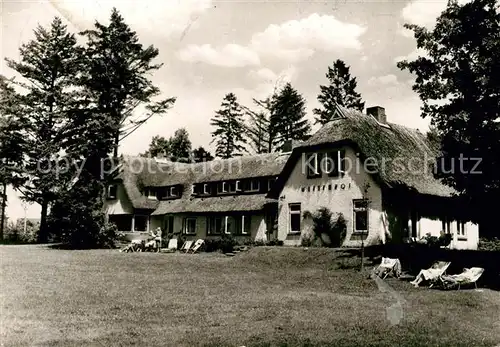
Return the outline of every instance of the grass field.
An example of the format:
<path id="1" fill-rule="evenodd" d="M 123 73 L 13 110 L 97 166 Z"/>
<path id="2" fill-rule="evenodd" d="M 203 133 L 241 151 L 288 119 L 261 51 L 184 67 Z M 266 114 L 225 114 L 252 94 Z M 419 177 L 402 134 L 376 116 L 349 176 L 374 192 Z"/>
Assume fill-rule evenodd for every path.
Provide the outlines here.
<path id="1" fill-rule="evenodd" d="M 338 253 L 327 249 L 273 248 L 261 247 L 229 257 L 218 254 L 186 254 L 120 253 L 114 250 L 72 251 L 54 250 L 39 246 L 0 246 L 1 278 L 1 346 L 301 346 L 500 346 L 500 292 L 488 290 L 467 290 L 446 292 L 412 287 L 409 283 L 392 279 L 386 281 L 397 293 L 397 297 L 355 269 L 339 269 Z M 401 304 L 403 314 L 401 322 L 391 322 L 387 317 L 398 300 Z M 348 259 L 348 264 L 358 260 Z"/>

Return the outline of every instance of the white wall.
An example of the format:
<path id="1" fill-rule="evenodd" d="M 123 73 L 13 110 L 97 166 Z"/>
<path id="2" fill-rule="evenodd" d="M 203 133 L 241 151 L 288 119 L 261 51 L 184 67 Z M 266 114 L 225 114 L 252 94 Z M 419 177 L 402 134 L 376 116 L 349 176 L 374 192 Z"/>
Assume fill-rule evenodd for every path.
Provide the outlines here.
<path id="1" fill-rule="evenodd" d="M 329 177 L 325 174 L 320 178 L 308 178 L 305 169 L 305 156 L 300 157 L 284 186 L 279 203 L 278 222 L 278 239 L 283 240 L 285 245 L 300 245 L 301 237 L 308 233 L 312 232 L 312 224 L 310 220 L 301 219 L 301 235 L 289 235 L 289 203 L 301 203 L 301 212 L 308 211 L 312 213 L 322 207 L 328 207 L 334 214 L 342 212 L 347 222 L 347 232 L 345 246 L 357 246 L 361 244 L 361 240 L 353 234 L 353 199 L 363 199 L 363 191 L 366 183 L 369 184 L 367 196 L 370 200 L 368 216 L 369 234 L 364 243 L 373 244 L 385 239 L 382 208 L 382 196 L 380 186 L 360 167 L 358 171 L 355 166 L 357 156 L 355 150 L 344 146 L 346 159 L 354 165 L 342 178 Z M 328 185 L 333 185 L 330 191 Z"/>
<path id="2" fill-rule="evenodd" d="M 105 200 L 105 210 L 107 214 L 133 214 L 134 210 L 132 205 L 127 195 L 123 184 L 119 183 L 117 186 L 117 199 L 111 200 Z"/>

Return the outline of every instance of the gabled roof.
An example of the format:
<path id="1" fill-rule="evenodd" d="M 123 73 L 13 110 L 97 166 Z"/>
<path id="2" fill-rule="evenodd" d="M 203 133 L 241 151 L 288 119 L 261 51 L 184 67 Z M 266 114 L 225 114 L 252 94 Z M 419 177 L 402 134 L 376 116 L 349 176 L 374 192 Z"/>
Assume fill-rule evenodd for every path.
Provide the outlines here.
<path id="1" fill-rule="evenodd" d="M 280 174 L 289 156 L 289 153 L 270 153 L 197 163 L 160 162 L 152 158 L 125 156 L 122 160 L 123 164 L 120 174 L 116 177 L 122 180 L 127 194 L 134 208 L 155 210 L 160 206 L 164 209 L 186 212 L 188 209 L 209 211 L 214 209 L 223 210 L 229 208 L 234 211 L 238 210 L 261 209 L 266 201 L 265 194 L 250 195 L 236 198 L 226 196 L 222 201 L 219 197 L 197 198 L 192 201 L 189 193 L 190 185 L 197 183 L 212 182 L 271 176 L 276 176 Z M 184 185 L 184 192 L 180 199 L 159 202 L 148 198 L 142 195 L 141 191 L 143 187 L 164 187 L 179 184 Z M 196 207 L 192 204 L 199 204 L 206 207 Z M 227 203 L 227 207 L 223 206 L 222 202 Z"/>
<path id="2" fill-rule="evenodd" d="M 451 196 L 456 191 L 442 183 L 434 177 L 433 172 L 434 162 L 439 153 L 439 145 L 428 140 L 427 136 L 415 129 L 411 129 L 397 124 L 389 123 L 385 125 L 380 124 L 375 118 L 357 111 L 338 106 L 338 111 L 340 115 L 323 126 L 309 139 L 293 150 L 292 154 L 276 184 L 274 189 L 270 192 L 269 197 L 277 197 L 302 153 L 312 149 L 331 147 L 338 145 L 348 144 L 358 150 L 366 158 L 374 158 L 377 163 L 385 163 L 383 168 L 380 164 L 377 177 L 389 187 L 402 187 L 423 194 L 442 196 Z M 405 165 L 405 169 L 401 169 L 401 164 Z"/>

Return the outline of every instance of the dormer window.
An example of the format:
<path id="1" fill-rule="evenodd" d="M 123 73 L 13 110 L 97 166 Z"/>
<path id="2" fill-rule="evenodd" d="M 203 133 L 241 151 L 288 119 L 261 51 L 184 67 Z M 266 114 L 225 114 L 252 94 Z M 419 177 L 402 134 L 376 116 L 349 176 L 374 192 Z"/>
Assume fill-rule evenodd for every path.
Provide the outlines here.
<path id="1" fill-rule="evenodd" d="M 157 197 L 156 192 L 152 189 L 146 189 L 144 195 L 149 199 L 157 199 Z"/>
<path id="2" fill-rule="evenodd" d="M 218 186 L 218 193 L 227 193 L 228 191 L 228 186 L 227 182 L 221 182 Z"/>
<path id="3" fill-rule="evenodd" d="M 256 192 L 260 190 L 260 184 L 259 180 L 255 179 L 251 179 L 249 183 L 249 192 Z"/>
<path id="4" fill-rule="evenodd" d="M 268 181 L 268 190 L 269 192 L 272 188 L 277 179 L 277 177 L 273 177 L 275 178 L 270 178 Z"/>
<path id="5" fill-rule="evenodd" d="M 211 190 L 209 184 L 203 184 L 203 194 L 207 195 L 211 194 Z"/>
<path id="6" fill-rule="evenodd" d="M 107 189 L 107 199 L 111 199 L 110 200 L 118 198 L 117 197 L 117 185 L 109 185 Z"/>

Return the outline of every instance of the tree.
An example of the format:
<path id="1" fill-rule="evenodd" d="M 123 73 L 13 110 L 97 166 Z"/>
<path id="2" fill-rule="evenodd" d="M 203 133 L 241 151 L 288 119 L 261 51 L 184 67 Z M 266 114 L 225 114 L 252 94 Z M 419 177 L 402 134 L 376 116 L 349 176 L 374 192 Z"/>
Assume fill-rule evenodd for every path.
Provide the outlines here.
<path id="1" fill-rule="evenodd" d="M 243 107 L 246 113 L 250 118 L 249 122 L 246 126 L 246 132 L 247 142 L 252 152 L 257 154 L 266 153 L 270 153 L 274 150 L 276 137 L 276 133 L 275 128 L 271 122 L 271 117 L 270 117 L 272 105 L 272 101 L 276 94 L 274 93 L 264 100 L 253 99 L 253 101 L 260 109 L 260 111 L 253 111 L 247 107 Z"/>
<path id="2" fill-rule="evenodd" d="M 8 92 L 12 101 L 18 106 L 14 115 L 22 128 L 21 134 L 25 142 L 23 155 L 26 159 L 24 176 L 29 179 L 27 183 L 23 184 L 21 191 L 27 201 L 39 203 L 41 207 L 41 222 L 39 236 L 39 242 L 47 242 L 46 219 L 50 202 L 56 199 L 58 190 L 64 182 L 59 163 L 68 157 L 64 152 L 67 144 L 70 114 L 74 110 L 78 92 L 75 84 L 81 68 L 80 59 L 81 50 L 77 45 L 74 35 L 68 33 L 66 27 L 59 18 L 55 18 L 48 29 L 38 26 L 34 32 L 36 38 L 20 47 L 20 62 L 6 59 L 7 65 L 23 77 L 24 82 L 16 82 L 17 86 L 24 91 L 17 93 L 12 89 Z"/>
<path id="3" fill-rule="evenodd" d="M 167 156 L 170 154 L 170 140 L 165 138 L 158 135 L 157 135 L 152 138 L 152 139 L 148 149 L 142 156 L 146 157 L 150 156 L 151 157 L 157 157 L 158 155 Z"/>
<path id="4" fill-rule="evenodd" d="M 500 15 L 496 0 L 475 0 L 461 6 L 455 1 L 450 1 L 447 7 L 437 19 L 435 27 L 431 30 L 415 25 L 405 25 L 406 29 L 413 30 L 417 45 L 425 54 L 412 61 L 405 60 L 398 63 L 398 67 L 416 75 L 416 80 L 412 89 L 419 94 L 423 104 L 421 117 L 430 118 L 441 140 L 441 151 L 447 167 L 438 169 L 438 177 L 458 191 L 467 210 L 472 212 L 473 218 L 481 224 L 481 232 L 485 232 L 490 225 L 492 230 L 498 234 L 494 219 L 496 205 L 491 203 L 500 194 L 500 128 L 498 124 L 500 112 L 500 72 L 498 68 L 500 60 Z M 456 169 L 450 168 L 453 162 Z"/>
<path id="5" fill-rule="evenodd" d="M 276 133 L 276 143 L 278 150 L 283 151 L 287 142 L 295 140 L 299 141 L 303 141 L 309 138 L 309 134 L 311 130 L 311 126 L 308 120 L 306 118 L 305 101 L 302 95 L 301 95 L 294 89 L 290 83 L 287 83 L 273 98 L 271 105 L 271 116 L 270 121 Z"/>
<path id="6" fill-rule="evenodd" d="M 169 143 L 170 155 L 173 161 L 177 161 L 190 162 L 191 160 L 192 145 L 187 131 L 185 128 L 181 128 L 176 130 L 172 138 L 170 138 Z"/>
<path id="7" fill-rule="evenodd" d="M 4 230 L 6 223 L 5 211 L 7 202 L 7 186 L 11 185 L 15 188 L 19 187 L 24 182 L 23 173 L 23 155 L 25 148 L 25 139 L 22 133 L 23 127 L 18 117 L 20 105 L 16 104 L 16 95 L 14 90 L 3 77 L 0 76 L 0 171 L 0 241 L 3 240 Z"/>
<path id="8" fill-rule="evenodd" d="M 238 102 L 236 96 L 232 93 L 230 93 L 225 96 L 221 105 L 221 109 L 217 111 L 210 124 L 216 128 L 212 133 L 213 138 L 211 143 L 216 142 L 216 156 L 225 159 L 237 156 L 241 156 L 244 149 L 244 145 L 246 141 L 243 135 L 245 129 L 243 121 L 243 112 L 241 107 Z"/>
<path id="9" fill-rule="evenodd" d="M 203 162 L 212 161 L 214 158 L 211 153 L 201 146 L 193 150 L 192 155 L 194 162 L 199 163 L 199 162 Z"/>
<path id="10" fill-rule="evenodd" d="M 114 146 L 114 157 L 118 156 L 118 142 L 129 135 L 153 116 L 164 113 L 172 106 L 175 101 L 173 97 L 157 101 L 153 101 L 161 92 L 147 77 L 161 68 L 162 64 L 153 64 L 153 60 L 158 56 L 158 50 L 152 46 L 145 48 L 139 42 L 136 32 L 132 31 L 115 8 L 111 12 L 110 22 L 108 27 L 96 21 L 94 30 L 88 30 L 81 33 L 88 40 L 86 52 L 87 62 L 87 69 L 83 82 L 95 106 L 95 112 L 109 115 L 115 133 Z M 140 117 L 134 117 L 133 113 L 140 106 L 144 111 Z"/>
<path id="11" fill-rule="evenodd" d="M 351 77 L 350 72 L 350 66 L 346 65 L 344 61 L 337 59 L 330 68 L 329 66 L 326 74 L 329 84 L 320 86 L 321 91 L 317 98 L 323 108 L 314 108 L 313 113 L 319 117 L 315 117 L 315 123 L 324 124 L 331 120 L 336 104 L 361 111 L 363 111 L 365 103 L 363 102 L 360 94 L 356 92 L 357 82 L 355 77 Z"/>

